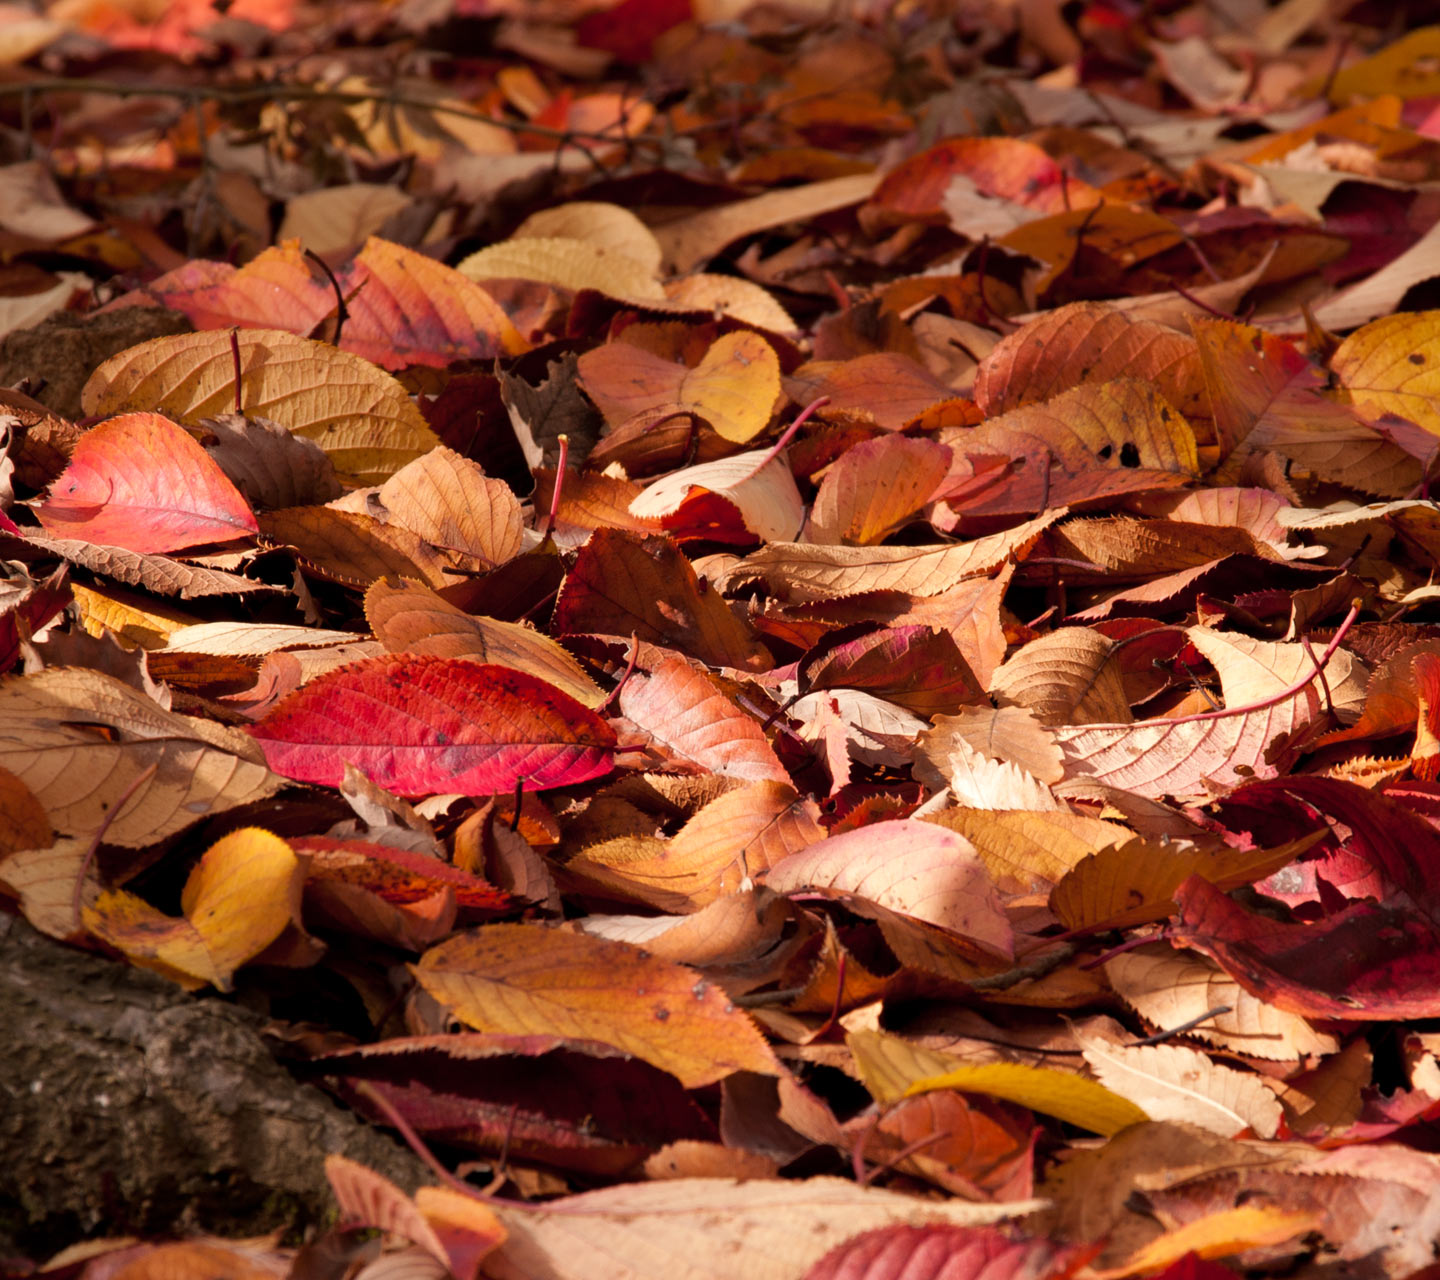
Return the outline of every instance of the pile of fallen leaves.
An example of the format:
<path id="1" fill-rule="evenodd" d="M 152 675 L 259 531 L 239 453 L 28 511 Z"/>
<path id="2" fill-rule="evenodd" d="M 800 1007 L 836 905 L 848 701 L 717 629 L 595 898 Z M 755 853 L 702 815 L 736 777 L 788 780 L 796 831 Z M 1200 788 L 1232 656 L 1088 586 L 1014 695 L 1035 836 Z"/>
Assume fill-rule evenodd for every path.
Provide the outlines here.
<path id="1" fill-rule="evenodd" d="M 497 0 L 60 4 L 0 18 L 0 634 L 0 905 L 55 938 L 258 1007 L 340 1100 L 449 1166 L 415 1197 L 337 1157 L 333 1276 L 565 1277 L 1223 1278 L 1283 1266 L 1290 1275 L 1405 1276 L 1429 1266 L 1440 1218 L 1440 800 L 1440 514 L 1430 499 L 1440 422 L 1440 27 L 1405 30 L 1393 4 L 987 0 L 861 6 Z M 66 1275 L 285 1275 L 292 1249 L 215 1241 L 92 1245 Z"/>

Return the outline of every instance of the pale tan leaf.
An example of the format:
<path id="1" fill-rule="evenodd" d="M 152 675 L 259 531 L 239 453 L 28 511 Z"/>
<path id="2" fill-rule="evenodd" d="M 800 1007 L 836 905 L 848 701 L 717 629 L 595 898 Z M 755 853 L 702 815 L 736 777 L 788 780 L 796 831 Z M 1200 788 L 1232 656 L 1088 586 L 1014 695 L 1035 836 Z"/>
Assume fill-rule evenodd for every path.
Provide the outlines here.
<path id="1" fill-rule="evenodd" d="M 653 233 L 634 213 L 620 205 L 597 201 L 575 201 L 545 207 L 530 215 L 514 232 L 512 239 L 565 238 L 583 241 L 597 248 L 624 255 L 638 263 L 656 277 L 660 273 L 662 250 Z"/>
<path id="2" fill-rule="evenodd" d="M 353 183 L 298 194 L 289 198 L 276 240 L 299 239 L 307 249 L 321 255 L 340 253 L 361 246 L 368 237 L 379 232 L 388 220 L 410 206 L 411 198 L 392 184 Z"/>
<path id="3" fill-rule="evenodd" d="M 1130 1047 L 1075 1028 L 1075 1036 L 1086 1061 L 1104 1086 L 1141 1107 L 1152 1120 L 1189 1123 L 1221 1136 L 1232 1137 L 1249 1128 L 1260 1138 L 1274 1138 L 1282 1113 L 1279 1101 L 1257 1076 L 1222 1066 L 1197 1049 L 1171 1044 Z"/>
<path id="4" fill-rule="evenodd" d="M 786 222 L 801 221 L 867 200 L 878 184 L 882 174 L 873 172 L 828 179 L 796 187 L 768 192 L 750 199 L 729 203 L 672 221 L 657 230 L 656 235 L 664 253 L 667 267 L 675 274 L 683 274 L 739 238 Z"/>
<path id="5" fill-rule="evenodd" d="M 973 750 L 990 759 L 1011 763 L 1045 783 L 1058 782 L 1064 775 L 1063 758 L 1048 727 L 1040 723 L 1028 709 L 1017 707 L 966 707 L 954 715 L 933 717 L 931 729 L 923 735 L 919 745 L 922 754 L 937 760 L 957 740 L 964 740 Z"/>
<path id="6" fill-rule="evenodd" d="M 963 936 L 1008 959 L 1014 939 L 986 870 L 971 842 L 955 832 L 913 819 L 883 822 L 822 840 L 775 864 L 758 879 L 779 893 L 793 893 L 810 887 L 851 895 Z"/>
<path id="7" fill-rule="evenodd" d="M 283 624 L 222 621 L 182 626 L 171 632 L 163 645 L 165 651 L 175 653 L 193 653 L 226 656 L 260 656 L 293 648 L 308 649 L 364 641 L 365 634 Z"/>
<path id="8" fill-rule="evenodd" d="M 831 1177 L 740 1182 L 730 1178 L 685 1178 L 623 1185 L 569 1197 L 560 1213 L 557 1209 L 496 1207 L 510 1237 L 484 1264 L 495 1280 L 737 1280 L 798 1280 L 825 1254 L 857 1233 L 900 1224 L 974 1226 L 997 1222 L 1033 1211 L 1041 1202 L 1021 1201 L 998 1205 L 922 1199 Z"/>
<path id="9" fill-rule="evenodd" d="M 505 482 L 487 477 L 478 464 L 442 446 L 412 461 L 386 480 L 377 497 L 392 519 L 433 544 L 470 555 L 489 566 L 499 565 L 521 553 L 524 527 L 519 500 Z"/>
<path id="10" fill-rule="evenodd" d="M 91 839 L 86 837 L 60 837 L 47 847 L 13 852 L 0 861 L 0 886 L 18 897 L 21 913 L 36 930 L 63 940 L 82 937 L 86 929 L 75 911 L 76 883 L 86 862 Z M 91 871 L 81 892 L 81 907 L 92 905 L 101 890 Z"/>
<path id="11" fill-rule="evenodd" d="M 458 263 L 457 271 L 476 283 L 491 279 L 515 279 L 535 281 L 574 290 L 593 289 L 613 297 L 635 300 L 664 300 L 665 294 L 649 265 L 615 249 L 567 236 L 513 238 L 476 252 Z"/>
<path id="12" fill-rule="evenodd" d="M 1040 723 L 1048 726 L 1091 723 L 1127 723 L 1133 720 L 1118 663 L 1110 663 L 1114 643 L 1101 633 L 1088 628 L 1066 627 L 1040 636 L 1023 646 L 993 674 L 989 690 L 1000 705 L 1026 707 Z"/>
<path id="13" fill-rule="evenodd" d="M 748 556 L 727 578 L 730 585 L 763 582 L 773 595 L 790 602 L 818 601 L 866 591 L 894 590 L 917 596 L 936 596 L 965 580 L 993 573 L 1013 557 L 1021 561 L 1056 517 L 1050 513 L 1009 530 L 953 545 L 857 547 L 816 546 L 796 543 L 774 543 Z"/>
<path id="14" fill-rule="evenodd" d="M 140 783 L 107 827 L 105 840 L 130 847 L 145 847 L 209 815 L 270 796 L 286 782 L 267 768 L 258 745 L 246 735 L 214 723 L 167 712 L 137 690 L 109 676 L 87 669 L 58 668 L 0 683 L 0 764 L 18 775 L 41 802 L 57 830 L 71 835 L 92 832 L 133 784 Z M 145 781 L 140 776 L 153 765 L 157 771 Z"/>
<path id="15" fill-rule="evenodd" d="M 1088 777 L 1150 798 L 1204 796 L 1221 793 L 1251 779 L 1277 776 L 1302 732 L 1324 714 L 1323 698 L 1313 681 L 1301 691 L 1264 708 L 1242 714 L 1219 714 L 1187 719 L 1141 721 L 1133 724 L 1062 727 L 1054 732 L 1067 758 L 1067 777 Z M 1219 672 L 1226 706 L 1238 709 L 1276 696 L 1315 670 L 1312 658 L 1302 645 L 1262 641 L 1194 626 L 1186 634 Z M 1364 667 L 1342 648 L 1332 658 L 1325 674 L 1336 708 L 1358 715 L 1364 700 Z M 1277 756 L 1270 749 L 1279 739 L 1286 748 Z"/>
<path id="16" fill-rule="evenodd" d="M 1214 1013 L 1186 1033 L 1244 1055 L 1282 1061 L 1333 1054 L 1341 1047 L 1336 1035 L 1314 1029 L 1305 1019 L 1255 997 L 1205 956 L 1189 951 L 1177 951 L 1164 945 L 1152 945 L 1118 955 L 1105 963 L 1106 977 L 1116 994 L 1158 1030 L 1187 1024 L 1215 1009 L 1228 1006 L 1227 1012 Z"/>
<path id="17" fill-rule="evenodd" d="M 694 491 L 708 491 L 722 495 L 739 509 L 747 529 L 766 542 L 793 538 L 804 522 L 805 508 L 792 474 L 782 457 L 766 462 L 769 450 L 751 451 L 679 469 L 648 486 L 629 503 L 628 512 L 639 519 L 660 519 L 677 511 Z"/>
<path id="18" fill-rule="evenodd" d="M 379 482 L 440 443 L 399 381 L 366 361 L 331 346 L 276 330 L 244 329 L 233 335 L 240 348 L 242 405 L 248 415 L 265 417 L 319 443 L 340 471 L 366 483 Z M 135 410 L 157 410 L 191 425 L 235 408 L 235 377 L 229 330 L 199 332 L 155 339 L 132 347 L 104 362 L 91 376 L 82 393 L 86 414 L 106 415 Z"/>
<path id="19" fill-rule="evenodd" d="M 790 334 L 797 331 L 797 325 L 773 295 L 757 284 L 741 277 L 697 272 L 666 282 L 664 288 L 671 305 L 689 311 L 700 311 L 710 315 L 728 316 L 745 324 L 779 334 Z"/>
<path id="20" fill-rule="evenodd" d="M 898 767 L 908 763 L 913 754 L 915 736 L 925 729 L 925 721 L 906 709 L 863 690 L 841 688 L 813 692 L 802 697 L 790 707 L 790 715 L 801 724 L 801 737 L 811 741 L 814 735 L 806 736 L 809 725 L 833 715 L 847 727 L 847 745 L 850 756 L 860 763 Z"/>

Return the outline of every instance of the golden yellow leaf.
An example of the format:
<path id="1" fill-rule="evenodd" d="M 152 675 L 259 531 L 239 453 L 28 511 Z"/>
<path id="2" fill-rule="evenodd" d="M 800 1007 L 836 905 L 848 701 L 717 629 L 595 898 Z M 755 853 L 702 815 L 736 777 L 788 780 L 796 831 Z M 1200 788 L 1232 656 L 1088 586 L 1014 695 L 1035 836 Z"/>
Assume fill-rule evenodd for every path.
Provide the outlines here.
<path id="1" fill-rule="evenodd" d="M 721 990 L 684 966 L 652 958 L 636 947 L 538 925 L 506 924 L 489 926 L 431 948 L 412 969 L 425 991 L 476 1030 L 521 1034 L 552 1034 L 613 1045 L 674 1075 L 688 1088 L 701 1087 L 743 1069 L 773 1076 L 782 1070 L 768 1045 L 747 1015 L 733 1006 Z"/>

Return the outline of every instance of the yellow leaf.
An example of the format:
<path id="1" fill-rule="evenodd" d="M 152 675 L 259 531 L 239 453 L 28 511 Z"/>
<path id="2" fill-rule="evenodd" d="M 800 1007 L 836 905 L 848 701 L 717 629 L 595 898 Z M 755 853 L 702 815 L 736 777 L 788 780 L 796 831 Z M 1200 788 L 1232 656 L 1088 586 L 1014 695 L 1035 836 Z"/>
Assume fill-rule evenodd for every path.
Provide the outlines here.
<path id="1" fill-rule="evenodd" d="M 234 971 L 268 947 L 292 922 L 298 922 L 303 871 L 300 861 L 284 840 L 259 828 L 244 828 L 221 839 L 206 852 L 186 883 L 182 896 L 183 918 L 169 917 L 129 892 L 106 891 L 82 911 L 83 921 L 93 934 L 124 952 L 136 965 L 154 970 L 192 990 L 209 983 L 228 991 Z"/>
<path id="2" fill-rule="evenodd" d="M 768 423 L 781 388 L 779 359 L 764 337 L 746 330 L 720 336 L 682 383 L 680 401 L 706 419 L 723 439 L 742 444 L 756 436 Z"/>
<path id="3" fill-rule="evenodd" d="M 1332 359 L 1332 371 L 1338 376 L 1352 402 L 1374 417 L 1389 412 L 1408 419 L 1440 436 L 1440 311 L 1388 315 L 1364 326 L 1343 342 Z"/>
<path id="4" fill-rule="evenodd" d="M 1192 1252 L 1204 1259 L 1221 1257 L 1258 1247 L 1280 1245 L 1300 1235 L 1319 1228 L 1322 1221 L 1321 1215 L 1305 1212 L 1289 1212 L 1269 1207 L 1244 1207 L 1211 1214 L 1160 1236 L 1133 1255 L 1121 1268 L 1096 1274 L 1110 1280 L 1139 1273 L 1163 1270 Z"/>
<path id="5" fill-rule="evenodd" d="M 964 1066 L 911 1083 L 905 1096 L 913 1096 L 939 1088 L 984 1093 L 1003 1098 L 1108 1137 L 1129 1125 L 1149 1120 L 1147 1114 L 1136 1105 L 1085 1078 L 1061 1072 L 1012 1063 L 996 1063 L 977 1066 Z"/>
<path id="6" fill-rule="evenodd" d="M 1436 67 L 1440 54 L 1440 26 L 1429 26 L 1411 32 L 1372 56 L 1339 70 L 1329 81 L 1328 95 L 1332 103 L 1343 104 L 1356 97 L 1376 97 L 1382 95 L 1395 95 L 1403 99 L 1440 95 L 1440 70 Z"/>
<path id="7" fill-rule="evenodd" d="M 864 1083 L 878 1102 L 886 1103 L 940 1089 L 989 1094 L 1058 1118 L 1107 1137 L 1130 1125 L 1150 1119 L 1141 1108 L 1086 1078 L 1063 1072 L 1008 1063 L 967 1065 L 954 1056 L 914 1045 L 897 1036 L 872 1032 L 855 1032 L 846 1039 Z"/>

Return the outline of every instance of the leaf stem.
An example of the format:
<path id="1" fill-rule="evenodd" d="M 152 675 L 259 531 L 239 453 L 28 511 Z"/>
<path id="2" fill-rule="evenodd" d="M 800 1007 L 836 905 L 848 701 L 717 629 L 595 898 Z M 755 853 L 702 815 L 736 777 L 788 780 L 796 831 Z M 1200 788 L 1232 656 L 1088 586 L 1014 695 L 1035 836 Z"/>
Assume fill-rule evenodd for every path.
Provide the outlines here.
<path id="1" fill-rule="evenodd" d="M 1168 725 L 1210 721 L 1228 717 L 1244 715 L 1269 708 L 1298 694 L 1319 677 L 1323 676 L 1324 669 L 1338 648 L 1359 614 L 1361 602 L 1357 600 L 1353 604 L 1326 649 L 1314 663 L 1314 669 L 1307 675 L 1278 693 L 1256 702 L 1233 708 L 1223 708 L 1219 710 L 1141 723 L 1156 723 Z"/>
<path id="2" fill-rule="evenodd" d="M 72 901 L 73 927 L 77 933 L 82 931 L 81 917 L 82 911 L 83 887 L 106 831 L 138 789 L 158 772 L 159 763 L 155 762 L 143 769 L 131 782 L 110 808 L 95 831 L 82 861 L 75 884 Z"/>

